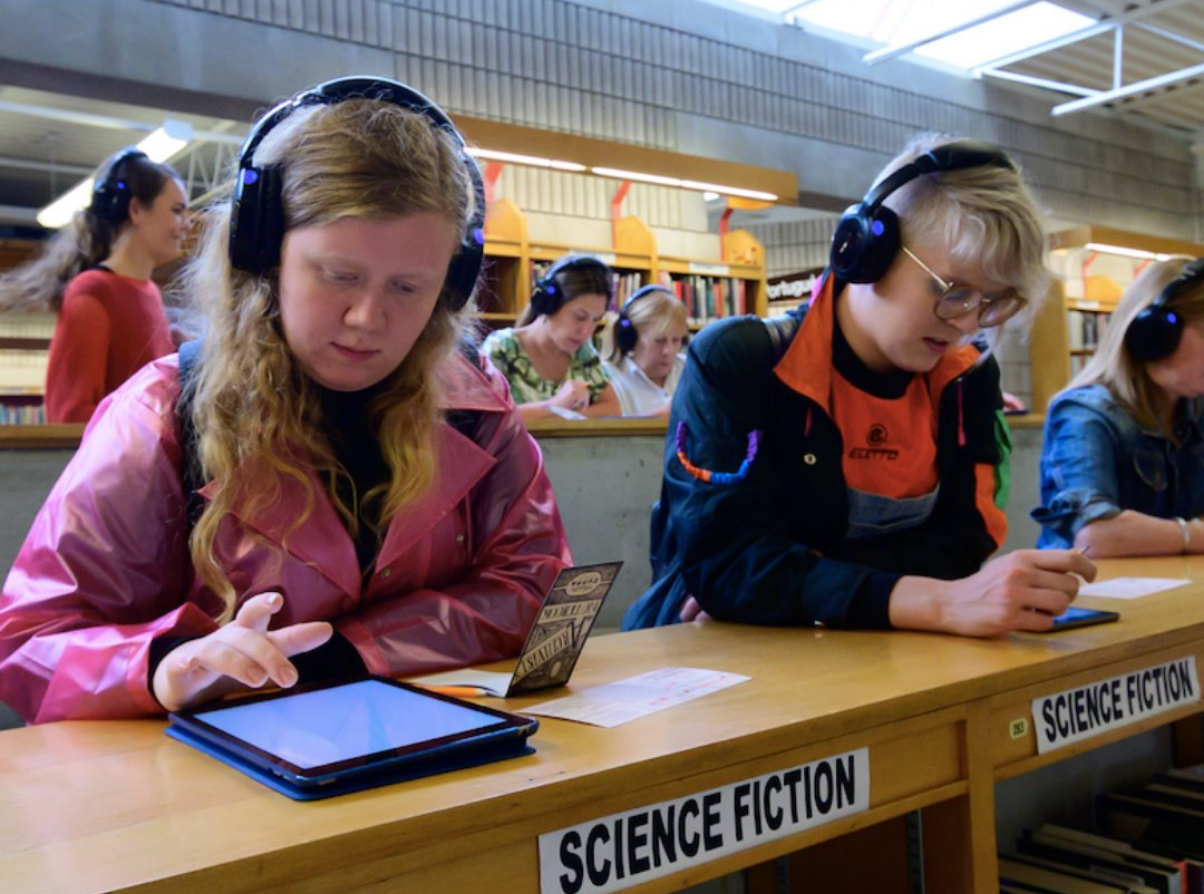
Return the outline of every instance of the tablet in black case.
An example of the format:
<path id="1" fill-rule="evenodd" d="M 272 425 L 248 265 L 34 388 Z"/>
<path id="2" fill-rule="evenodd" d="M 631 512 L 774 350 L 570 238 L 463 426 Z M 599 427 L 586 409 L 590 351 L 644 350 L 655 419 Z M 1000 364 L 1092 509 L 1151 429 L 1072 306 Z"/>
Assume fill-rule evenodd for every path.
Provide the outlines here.
<path id="1" fill-rule="evenodd" d="M 413 687 L 382 677 L 370 677 L 266 694 L 169 715 L 167 734 L 217 758 L 297 801 L 317 799 L 532 753 L 526 739 L 538 729 L 538 721 Z"/>

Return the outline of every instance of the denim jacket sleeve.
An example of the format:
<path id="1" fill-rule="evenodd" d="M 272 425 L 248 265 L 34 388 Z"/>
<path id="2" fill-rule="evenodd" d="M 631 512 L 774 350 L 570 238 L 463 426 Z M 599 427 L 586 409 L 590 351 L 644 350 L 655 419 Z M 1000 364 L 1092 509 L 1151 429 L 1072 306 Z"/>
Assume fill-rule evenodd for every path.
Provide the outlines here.
<path id="1" fill-rule="evenodd" d="M 1044 527 L 1039 543 L 1042 548 L 1071 548 L 1078 530 L 1091 522 L 1117 515 L 1121 510 L 1117 468 L 1122 445 L 1116 426 L 1104 408 L 1071 393 L 1058 398 L 1050 408 L 1046 422 L 1040 470 L 1042 504 L 1032 512 L 1032 517 Z"/>

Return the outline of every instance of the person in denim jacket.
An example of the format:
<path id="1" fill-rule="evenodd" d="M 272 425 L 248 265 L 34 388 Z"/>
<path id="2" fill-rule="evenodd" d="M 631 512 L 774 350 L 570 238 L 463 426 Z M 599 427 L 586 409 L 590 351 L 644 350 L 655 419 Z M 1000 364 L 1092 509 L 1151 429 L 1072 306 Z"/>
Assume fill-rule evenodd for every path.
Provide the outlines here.
<path id="1" fill-rule="evenodd" d="M 1076 547 L 1096 557 L 1204 552 L 1204 460 L 1204 258 L 1189 262 L 1179 259 L 1150 265 L 1124 294 L 1096 355 L 1051 405 L 1047 416 L 1041 465 L 1041 505 L 1031 514 L 1043 527 L 1037 546 L 1044 548 Z M 1163 341 L 1149 350 L 1139 337 L 1153 317 L 1155 336 Z"/>

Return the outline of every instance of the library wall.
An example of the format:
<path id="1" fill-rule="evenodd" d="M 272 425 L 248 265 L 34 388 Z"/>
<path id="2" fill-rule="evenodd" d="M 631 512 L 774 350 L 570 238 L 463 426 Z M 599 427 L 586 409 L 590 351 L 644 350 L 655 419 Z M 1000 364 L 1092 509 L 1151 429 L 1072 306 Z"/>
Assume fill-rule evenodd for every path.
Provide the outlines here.
<path id="1" fill-rule="evenodd" d="M 831 209 L 860 195 L 871 176 L 918 129 L 939 129 L 998 141 L 1021 161 L 1049 212 L 1060 218 L 1183 238 L 1204 239 L 1197 161 L 1186 141 L 1126 123 L 1123 118 L 1088 114 L 1051 119 L 1045 98 L 903 62 L 870 68 L 861 63 L 859 49 L 696 0 L 652 4 L 638 0 L 259 0 L 117 0 L 104 4 L 79 4 L 70 0 L 9 0 L 0 47 L 5 82 L 247 119 L 257 108 L 310 82 L 354 71 L 391 73 L 418 85 L 451 111 L 693 154 L 796 170 L 802 194 Z"/>

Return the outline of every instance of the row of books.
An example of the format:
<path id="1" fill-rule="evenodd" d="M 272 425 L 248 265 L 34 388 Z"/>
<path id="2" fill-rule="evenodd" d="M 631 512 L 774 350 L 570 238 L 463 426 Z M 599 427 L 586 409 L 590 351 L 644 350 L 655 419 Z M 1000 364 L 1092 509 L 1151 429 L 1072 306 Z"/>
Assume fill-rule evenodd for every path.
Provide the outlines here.
<path id="1" fill-rule="evenodd" d="M 999 858 L 1000 893 L 1039 892 L 1046 894 L 1204 894 L 1204 774 L 1198 769 L 1174 770 L 1153 777 L 1146 784 L 1100 796 L 1097 800 L 1098 830 L 1091 832 L 1057 824 L 1043 824 L 1040 829 L 1026 831 L 1016 845 L 1015 854 Z"/>
<path id="2" fill-rule="evenodd" d="M 696 325 L 701 325 L 721 317 L 748 313 L 747 298 L 747 282 L 740 279 L 692 275 L 673 277 L 672 287 L 677 297 L 686 305 L 689 322 Z"/>
<path id="3" fill-rule="evenodd" d="M 1110 314 L 1076 310 L 1068 310 L 1068 342 L 1071 350 L 1093 350 L 1097 348 L 1105 333 Z"/>
<path id="4" fill-rule="evenodd" d="M 7 402 L 0 398 L 0 425 L 37 425 L 46 423 L 45 408 L 41 402 L 33 403 L 27 401 L 15 402 Z"/>

